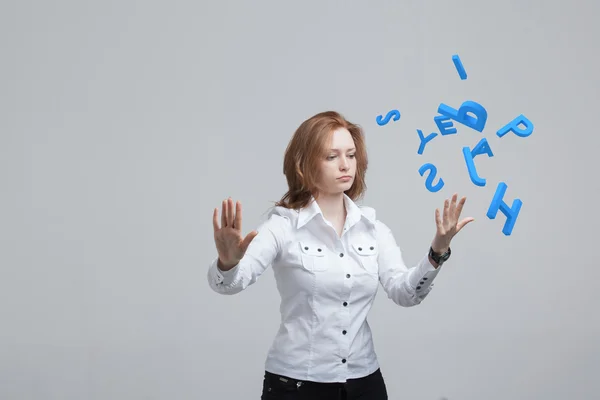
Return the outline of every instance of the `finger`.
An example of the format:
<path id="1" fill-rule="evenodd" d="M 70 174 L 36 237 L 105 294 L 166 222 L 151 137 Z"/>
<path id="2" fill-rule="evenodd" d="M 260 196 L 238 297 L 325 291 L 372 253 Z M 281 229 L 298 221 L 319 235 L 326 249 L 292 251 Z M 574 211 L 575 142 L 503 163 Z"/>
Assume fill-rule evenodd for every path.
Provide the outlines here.
<path id="1" fill-rule="evenodd" d="M 218 229 L 219 231 L 218 216 L 218 208 L 214 208 L 213 213 L 213 226 L 215 233 Z"/>
<path id="2" fill-rule="evenodd" d="M 226 200 L 223 200 L 222 204 L 222 208 L 221 223 L 222 228 L 225 228 L 227 225 L 227 213 Z"/>
<path id="3" fill-rule="evenodd" d="M 459 202 L 456 208 L 456 217 L 457 221 L 459 219 L 463 209 L 464 205 L 466 201 L 466 196 L 463 196 Z"/>
<path id="4" fill-rule="evenodd" d="M 436 208 L 435 213 L 435 217 L 436 225 L 438 229 L 438 231 L 442 229 L 442 221 L 440 216 L 440 212 L 439 209 Z"/>
<path id="5" fill-rule="evenodd" d="M 241 202 L 237 201 L 236 204 L 236 213 L 234 221 L 234 227 L 239 230 L 241 231 L 242 227 L 242 209 Z"/>
<path id="6" fill-rule="evenodd" d="M 244 253 L 245 253 L 250 244 L 254 238 L 258 235 L 258 231 L 254 230 L 247 235 L 246 236 L 242 242 L 242 249 Z"/>
<path id="7" fill-rule="evenodd" d="M 451 199 L 450 205 L 449 208 L 449 217 L 451 218 L 455 218 L 455 214 L 457 197 L 457 193 L 454 193 Z"/>
<path id="8" fill-rule="evenodd" d="M 446 199 L 444 203 L 443 221 L 445 224 L 448 220 L 449 206 L 449 199 Z"/>
<path id="9" fill-rule="evenodd" d="M 234 212 L 233 207 L 233 200 L 229 197 L 227 203 L 227 208 L 228 212 L 227 217 L 227 222 L 229 227 L 233 227 Z"/>
<path id="10" fill-rule="evenodd" d="M 469 217 L 462 220 L 462 221 L 457 224 L 457 233 L 466 225 L 471 222 L 475 220 L 474 219 L 473 217 Z"/>

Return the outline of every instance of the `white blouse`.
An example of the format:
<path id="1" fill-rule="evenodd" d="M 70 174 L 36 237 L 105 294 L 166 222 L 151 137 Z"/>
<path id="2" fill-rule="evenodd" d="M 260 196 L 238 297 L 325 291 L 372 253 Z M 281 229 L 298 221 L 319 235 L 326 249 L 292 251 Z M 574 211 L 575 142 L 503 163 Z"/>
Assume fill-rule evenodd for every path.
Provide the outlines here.
<path id="1" fill-rule="evenodd" d="M 371 308 L 380 283 L 389 298 L 399 305 L 406 307 L 418 305 L 434 287 L 432 282 L 442 267 L 435 269 L 426 253 L 419 264 L 409 269 L 403 261 L 401 252 L 390 229 L 377 219 L 374 208 L 357 205 L 345 194 L 347 216 L 341 237 L 336 232 L 332 224 L 326 220 L 314 198 L 308 206 L 299 211 L 278 207 L 272 208 L 265 222 L 261 223 L 258 232 L 239 264 L 229 271 L 221 271 L 217 265 L 218 255 L 211 264 L 207 276 L 210 287 L 218 293 L 232 295 L 240 292 L 255 282 L 268 267 L 272 265 L 278 290 L 281 296 L 281 325 L 267 356 L 265 369 L 270 372 L 300 380 L 323 382 L 344 382 L 348 379 L 366 376 L 379 368 L 367 315 Z"/>

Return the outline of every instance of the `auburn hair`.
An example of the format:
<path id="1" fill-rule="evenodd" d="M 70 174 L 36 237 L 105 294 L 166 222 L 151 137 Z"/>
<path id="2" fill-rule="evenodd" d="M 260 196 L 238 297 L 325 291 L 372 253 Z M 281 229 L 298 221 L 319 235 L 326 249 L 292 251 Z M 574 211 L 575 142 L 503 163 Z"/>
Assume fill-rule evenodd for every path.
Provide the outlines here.
<path id="1" fill-rule="evenodd" d="M 356 171 L 353 185 L 345 193 L 354 201 L 362 198 L 366 190 L 365 176 L 368 162 L 363 130 L 360 126 L 345 119 L 340 113 L 333 111 L 327 111 L 316 114 L 304 121 L 296 130 L 287 147 L 284 155 L 283 170 L 289 189 L 275 205 L 291 209 L 299 209 L 307 206 L 313 196 L 318 197 L 317 185 L 320 164 L 326 155 L 334 131 L 340 128 L 345 128 L 351 133 L 356 149 Z"/>

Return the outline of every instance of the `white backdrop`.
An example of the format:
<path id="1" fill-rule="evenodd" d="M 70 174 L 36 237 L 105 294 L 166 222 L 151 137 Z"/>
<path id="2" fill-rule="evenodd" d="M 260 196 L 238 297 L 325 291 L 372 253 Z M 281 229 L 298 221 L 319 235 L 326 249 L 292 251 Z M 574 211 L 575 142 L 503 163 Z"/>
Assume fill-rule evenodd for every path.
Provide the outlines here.
<path id="1" fill-rule="evenodd" d="M 598 245 L 596 135 L 599 83 L 598 2 L 586 1 L 353 1 L 256 2 L 64 1 L 5 1 L 0 7 L 0 109 L 0 398 L 12 400 L 125 399 L 259 399 L 266 353 L 279 324 L 279 298 L 270 269 L 255 285 L 237 296 L 219 296 L 208 288 L 205 271 L 216 253 L 212 235 L 211 210 L 229 195 L 244 204 L 246 233 L 257 226 L 263 212 L 287 190 L 282 172 L 283 151 L 294 130 L 306 117 L 333 108 L 364 127 L 370 159 L 365 204 L 376 207 L 379 218 L 391 227 L 409 265 L 418 261 L 435 233 L 434 209 L 455 191 L 468 197 L 464 215 L 477 218 L 453 241 L 453 256 L 436 280 L 436 288 L 421 305 L 408 309 L 397 307 L 380 292 L 369 319 L 391 399 L 590 399 L 597 396 L 600 353 L 596 249 Z M 440 102 L 457 107 L 465 100 L 478 101 L 489 113 L 482 133 L 457 124 L 458 134 L 434 138 L 419 156 L 417 128 L 428 134 L 438 129 L 433 120 Z M 503 214 L 492 220 L 484 216 L 499 181 L 508 183 L 506 201 L 519 197 L 524 203 L 511 236 L 502 235 Z M 483 188 L 470 183 L 461 148 L 474 146 L 485 136 L 495 157 L 476 156 L 477 173 L 488 181 Z M 522 112 L 536 125 L 528 138 L 494 133 Z M 435 164 L 446 185 L 438 192 L 429 192 L 417 169 L 426 162 Z M 399 109 L 401 119 L 379 127 L 375 116 Z M 469 78 L 461 81 L 450 57 L 459 54 Z"/>

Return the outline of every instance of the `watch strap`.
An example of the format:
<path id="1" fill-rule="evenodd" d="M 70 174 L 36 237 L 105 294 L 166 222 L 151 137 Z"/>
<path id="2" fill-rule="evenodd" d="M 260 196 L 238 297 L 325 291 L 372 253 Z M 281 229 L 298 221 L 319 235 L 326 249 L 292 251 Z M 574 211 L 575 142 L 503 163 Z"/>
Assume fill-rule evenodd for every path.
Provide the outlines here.
<path id="1" fill-rule="evenodd" d="M 451 250 L 449 246 L 448 250 L 444 253 L 436 253 L 430 245 L 429 254 L 429 255 L 437 264 L 441 264 L 444 262 L 449 258 L 451 254 Z"/>

